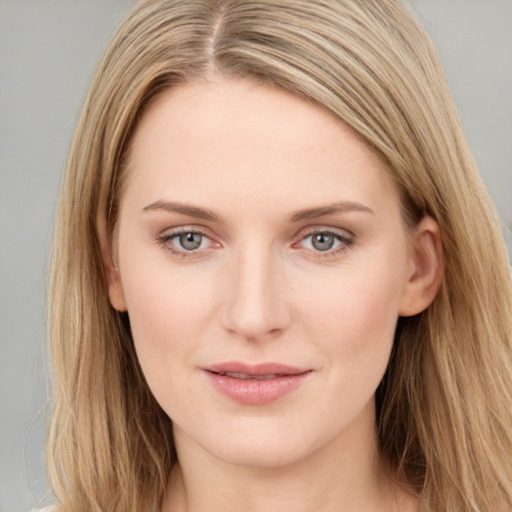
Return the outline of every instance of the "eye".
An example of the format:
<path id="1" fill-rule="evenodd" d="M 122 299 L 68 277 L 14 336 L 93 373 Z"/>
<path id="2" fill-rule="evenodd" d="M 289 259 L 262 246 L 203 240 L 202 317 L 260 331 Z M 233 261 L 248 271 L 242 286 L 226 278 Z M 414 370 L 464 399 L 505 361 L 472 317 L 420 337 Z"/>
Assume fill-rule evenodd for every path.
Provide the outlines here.
<path id="1" fill-rule="evenodd" d="M 317 252 L 331 254 L 335 253 L 348 247 L 354 243 L 353 237 L 350 237 L 341 233 L 327 230 L 320 230 L 311 233 L 304 237 L 296 246 L 308 249 Z"/>
<path id="2" fill-rule="evenodd" d="M 210 238 L 200 231 L 193 229 L 180 228 L 178 231 L 164 233 L 163 235 L 159 236 L 157 240 L 160 245 L 173 254 L 185 257 L 195 255 L 196 253 L 200 254 L 200 250 L 209 248 L 217 245 Z"/>
<path id="3" fill-rule="evenodd" d="M 187 251 L 192 251 L 200 248 L 203 242 L 204 236 L 200 233 L 190 232 L 186 232 L 188 233 L 183 233 L 179 235 L 174 236 L 171 240 L 176 240 L 180 247 Z"/>
<path id="4" fill-rule="evenodd" d="M 339 242 L 334 235 L 327 233 L 317 233 L 310 236 L 311 240 L 311 244 L 314 249 L 320 251 L 326 251 L 330 250 L 334 248 L 336 243 L 340 243 Z"/>

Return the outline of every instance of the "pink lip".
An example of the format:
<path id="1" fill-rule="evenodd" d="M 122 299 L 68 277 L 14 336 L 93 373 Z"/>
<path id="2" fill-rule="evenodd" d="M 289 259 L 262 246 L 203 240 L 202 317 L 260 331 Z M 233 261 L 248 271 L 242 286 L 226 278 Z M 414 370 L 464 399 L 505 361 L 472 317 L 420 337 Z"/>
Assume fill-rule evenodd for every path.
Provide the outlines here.
<path id="1" fill-rule="evenodd" d="M 202 368 L 209 378 L 215 389 L 225 396 L 242 404 L 251 405 L 266 405 L 288 394 L 299 387 L 308 375 L 312 373 L 311 369 L 303 369 L 277 363 L 269 363 L 254 365 L 238 362 L 227 362 Z M 225 375 L 227 373 L 240 375 Z"/>

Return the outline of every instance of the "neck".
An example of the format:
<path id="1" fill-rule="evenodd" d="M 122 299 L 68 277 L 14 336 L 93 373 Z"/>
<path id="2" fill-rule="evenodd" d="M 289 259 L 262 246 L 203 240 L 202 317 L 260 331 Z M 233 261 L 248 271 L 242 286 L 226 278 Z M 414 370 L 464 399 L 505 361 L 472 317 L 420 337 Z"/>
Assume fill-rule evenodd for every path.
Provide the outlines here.
<path id="1" fill-rule="evenodd" d="M 338 437 L 302 459 L 286 465 L 275 467 L 255 467 L 235 465 L 218 459 L 206 452 L 176 429 L 175 433 L 180 464 L 175 465 L 170 475 L 166 494 L 163 499 L 161 512 L 210 512 L 220 510 L 227 512 L 243 510 L 249 512 L 280 512 L 284 510 L 303 512 L 314 510 L 318 512 L 336 511 L 349 512 L 361 511 L 370 512 L 410 512 L 417 511 L 415 500 L 392 486 L 379 461 L 374 423 L 366 420 L 350 426 L 343 436 Z"/>

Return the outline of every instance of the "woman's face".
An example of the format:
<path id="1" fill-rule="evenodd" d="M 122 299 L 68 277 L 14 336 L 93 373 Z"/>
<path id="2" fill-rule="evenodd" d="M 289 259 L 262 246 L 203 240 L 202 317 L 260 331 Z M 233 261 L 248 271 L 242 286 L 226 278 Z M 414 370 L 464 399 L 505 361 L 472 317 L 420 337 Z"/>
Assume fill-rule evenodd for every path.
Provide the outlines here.
<path id="1" fill-rule="evenodd" d="M 374 394 L 387 366 L 398 316 L 407 308 L 409 282 L 414 268 L 395 187 L 377 159 L 345 126 L 320 108 L 281 91 L 249 81 L 220 79 L 181 85 L 159 96 L 144 114 L 132 142 L 125 187 L 121 201 L 115 250 L 119 275 L 110 284 L 110 299 L 115 308 L 128 310 L 137 356 L 155 398 L 174 422 L 177 447 L 192 447 L 209 457 L 241 465 L 274 466 L 290 463 L 341 443 L 359 450 L 374 434 Z"/>

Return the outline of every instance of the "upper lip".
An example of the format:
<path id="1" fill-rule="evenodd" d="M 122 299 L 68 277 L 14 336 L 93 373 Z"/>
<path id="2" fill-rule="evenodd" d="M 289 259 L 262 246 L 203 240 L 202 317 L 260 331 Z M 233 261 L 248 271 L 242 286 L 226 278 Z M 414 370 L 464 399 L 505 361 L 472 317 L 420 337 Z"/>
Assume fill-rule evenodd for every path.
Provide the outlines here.
<path id="1" fill-rule="evenodd" d="M 279 363 L 272 362 L 259 364 L 250 364 L 242 362 L 231 361 L 203 367 L 203 370 L 215 373 L 236 373 L 251 376 L 280 375 L 295 375 L 302 374 L 310 370 Z"/>

